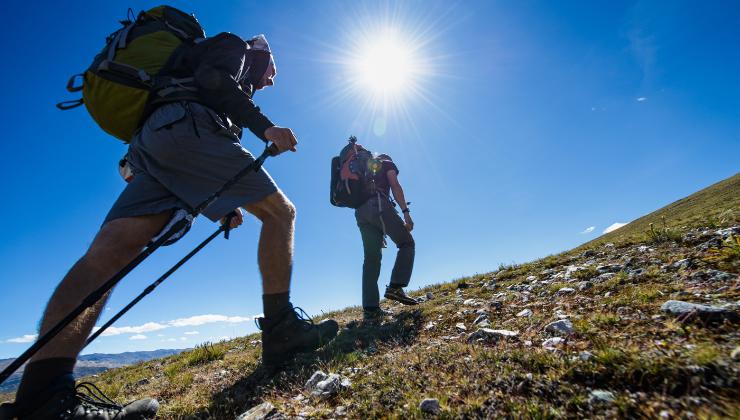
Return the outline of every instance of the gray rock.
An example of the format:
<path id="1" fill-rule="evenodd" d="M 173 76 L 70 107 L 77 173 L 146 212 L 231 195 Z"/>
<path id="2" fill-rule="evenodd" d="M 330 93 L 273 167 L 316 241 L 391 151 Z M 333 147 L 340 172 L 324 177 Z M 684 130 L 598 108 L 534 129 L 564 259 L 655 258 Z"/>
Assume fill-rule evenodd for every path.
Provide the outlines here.
<path id="1" fill-rule="evenodd" d="M 620 271 L 624 268 L 622 265 L 618 264 L 610 264 L 606 265 L 598 266 L 596 269 L 599 274 L 610 273 L 616 273 Z"/>
<path id="2" fill-rule="evenodd" d="M 438 415 L 441 411 L 439 400 L 431 398 L 427 398 L 422 401 L 419 405 L 419 410 L 425 413 Z"/>
<path id="3" fill-rule="evenodd" d="M 583 258 L 588 258 L 592 257 L 596 255 L 596 252 L 593 250 L 587 250 L 581 254 L 580 257 Z"/>
<path id="4" fill-rule="evenodd" d="M 706 273 L 708 277 L 708 280 L 713 282 L 728 281 L 734 280 L 736 277 L 736 275 L 722 271 L 716 270 L 707 270 Z"/>
<path id="5" fill-rule="evenodd" d="M 434 296 L 432 292 L 427 292 L 426 294 L 426 298 L 427 300 L 431 300 L 434 299 Z"/>
<path id="6" fill-rule="evenodd" d="M 615 401 L 616 397 L 612 392 L 603 390 L 591 390 L 589 401 L 592 403 L 610 403 Z"/>
<path id="7" fill-rule="evenodd" d="M 593 283 L 589 281 L 582 281 L 584 282 L 580 282 L 578 286 L 579 291 L 584 291 L 592 288 L 593 287 Z"/>
<path id="8" fill-rule="evenodd" d="M 531 317 L 533 314 L 532 310 L 528 309 L 525 309 L 516 314 L 517 317 Z"/>
<path id="9" fill-rule="evenodd" d="M 604 273 L 594 278 L 593 281 L 600 283 L 611 279 L 615 277 L 617 275 L 614 273 Z"/>
<path id="10" fill-rule="evenodd" d="M 488 315 L 484 313 L 485 314 L 481 314 L 473 321 L 474 325 L 477 325 L 489 319 Z"/>
<path id="11" fill-rule="evenodd" d="M 734 320 L 738 318 L 738 314 L 730 308 L 691 303 L 683 301 L 673 300 L 668 300 L 661 307 L 661 311 L 677 316 L 688 317 L 695 317 L 703 321 L 716 322 L 724 320 Z"/>
<path id="12" fill-rule="evenodd" d="M 316 375 L 319 379 L 323 373 L 325 375 L 322 371 L 317 371 L 306 384 L 306 388 L 310 391 L 312 396 L 323 399 L 327 399 L 333 397 L 341 391 L 350 387 L 352 382 L 349 379 L 338 374 L 333 373 L 323 377 L 323 379 L 312 384 L 312 380 Z M 310 388 L 309 385 L 313 385 Z"/>
<path id="13" fill-rule="evenodd" d="M 682 259 L 675 262 L 667 266 L 666 269 L 669 271 L 676 271 L 688 269 L 688 268 L 692 268 L 694 265 L 693 261 L 689 258 L 685 258 L 687 259 Z"/>
<path id="14" fill-rule="evenodd" d="M 565 344 L 566 340 L 564 338 L 558 337 L 554 337 L 544 341 L 541 346 L 547 349 L 554 349 L 560 346 L 561 345 Z"/>
<path id="15" fill-rule="evenodd" d="M 497 330 L 486 328 L 480 328 L 475 332 L 469 335 L 467 339 L 467 343 L 481 343 L 492 344 L 497 342 L 502 339 L 509 339 L 516 340 L 519 333 L 515 331 L 503 330 Z"/>
<path id="16" fill-rule="evenodd" d="M 458 323 L 455 326 L 459 331 L 463 332 L 467 330 L 467 327 L 463 324 L 465 323 Z"/>
<path id="17" fill-rule="evenodd" d="M 588 361 L 592 360 L 594 357 L 595 356 L 591 353 L 587 351 L 581 351 L 578 356 L 580 360 L 585 362 Z"/>
<path id="18" fill-rule="evenodd" d="M 235 420 L 263 420 L 275 417 L 276 409 L 270 402 L 266 402 L 254 407 L 238 416 Z"/>
<path id="19" fill-rule="evenodd" d="M 574 329 L 573 325 L 571 321 L 567 319 L 561 319 L 561 320 L 553 322 L 549 324 L 545 327 L 545 331 L 556 334 L 569 334 L 573 333 Z"/>
<path id="20" fill-rule="evenodd" d="M 566 295 L 575 293 L 575 289 L 568 287 L 563 287 L 556 292 L 556 294 L 561 295 Z"/>
<path id="21" fill-rule="evenodd" d="M 326 379 L 328 376 L 324 371 L 318 370 L 313 374 L 305 384 L 304 387 L 307 391 L 313 391 L 318 383 Z"/>
<path id="22" fill-rule="evenodd" d="M 531 275 L 527 277 L 526 276 L 525 282 L 529 283 L 534 282 L 535 282 L 539 279 L 535 276 Z"/>
<path id="23" fill-rule="evenodd" d="M 649 247 L 645 245 L 641 245 L 637 247 L 637 251 L 641 253 L 644 253 L 652 251 L 653 250 Z"/>
<path id="24" fill-rule="evenodd" d="M 486 319 L 484 320 L 478 324 L 476 325 L 480 328 L 487 328 L 491 326 L 490 320 Z"/>
<path id="25" fill-rule="evenodd" d="M 729 238 L 732 234 L 732 236 L 740 236 L 740 226 L 735 226 L 727 228 L 717 230 L 715 234 L 725 239 Z"/>
<path id="26" fill-rule="evenodd" d="M 480 301 L 476 299 L 474 299 L 470 298 L 472 299 L 467 299 L 463 301 L 463 305 L 468 306 L 481 306 L 483 303 Z"/>

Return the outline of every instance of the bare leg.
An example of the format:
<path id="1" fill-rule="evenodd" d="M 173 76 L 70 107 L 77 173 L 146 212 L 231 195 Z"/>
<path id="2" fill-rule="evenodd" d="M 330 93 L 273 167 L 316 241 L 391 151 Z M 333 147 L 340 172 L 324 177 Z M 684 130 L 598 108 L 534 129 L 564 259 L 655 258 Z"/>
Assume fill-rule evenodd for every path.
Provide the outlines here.
<path id="1" fill-rule="evenodd" d="M 294 226 L 296 211 L 294 206 L 282 192 L 278 191 L 258 202 L 247 205 L 243 208 L 261 220 L 262 224 L 258 249 L 258 262 L 263 282 L 263 293 L 267 295 L 289 292 L 292 267 L 294 232 Z"/>
<path id="2" fill-rule="evenodd" d="M 78 305 L 88 295 L 100 286 L 135 257 L 155 234 L 159 232 L 169 219 L 171 211 L 156 215 L 117 219 L 104 225 L 96 236 L 88 251 L 72 268 L 57 287 L 48 304 L 41 325 L 40 334 L 44 334 Z M 88 309 L 44 347 L 32 358 L 31 362 L 51 358 L 76 358 L 93 328 L 108 295 Z"/>

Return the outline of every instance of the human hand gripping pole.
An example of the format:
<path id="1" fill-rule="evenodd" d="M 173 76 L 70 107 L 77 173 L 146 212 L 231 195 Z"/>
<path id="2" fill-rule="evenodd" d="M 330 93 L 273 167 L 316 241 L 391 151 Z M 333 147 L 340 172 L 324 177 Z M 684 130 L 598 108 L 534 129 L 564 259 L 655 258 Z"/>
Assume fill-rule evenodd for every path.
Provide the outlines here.
<path id="1" fill-rule="evenodd" d="M 0 383 L 2 383 L 35 354 L 39 350 L 57 335 L 83 312 L 97 302 L 121 280 L 171 237 L 185 227 L 187 220 L 181 219 L 154 242 L 149 245 L 127 265 L 114 275 L 99 288 L 91 293 L 73 310 L 47 332 L 38 338 L 36 342 L 4 369 L 0 374 Z M 218 229 L 179 261 L 100 328 L 91 335 L 84 346 L 88 345 L 116 321 L 199 251 L 222 232 L 227 240 L 229 236 L 231 220 L 235 215 L 232 211 Z M 190 209 L 189 213 L 194 217 L 198 215 L 249 172 L 257 172 L 269 156 L 277 156 L 280 152 L 275 144 L 268 145 L 261 155 L 253 162 L 228 180 L 225 184 L 196 207 Z"/>

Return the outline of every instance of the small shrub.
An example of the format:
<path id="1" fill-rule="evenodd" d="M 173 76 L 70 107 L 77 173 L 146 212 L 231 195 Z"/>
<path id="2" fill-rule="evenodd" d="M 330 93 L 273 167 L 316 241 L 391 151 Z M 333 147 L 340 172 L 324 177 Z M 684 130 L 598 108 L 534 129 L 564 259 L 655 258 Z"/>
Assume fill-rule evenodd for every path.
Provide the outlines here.
<path id="1" fill-rule="evenodd" d="M 650 229 L 647 233 L 648 235 L 648 240 L 653 243 L 657 244 L 669 242 L 681 242 L 682 237 L 680 232 L 669 227 L 667 225 L 665 217 L 661 217 L 662 223 L 662 227 L 656 227 L 653 223 L 649 223 Z"/>
<path id="2" fill-rule="evenodd" d="M 188 366 L 194 366 L 204 364 L 213 361 L 222 359 L 226 353 L 222 346 L 216 346 L 211 343 L 205 343 L 198 346 L 193 350 L 189 352 L 185 355 L 185 364 Z"/>

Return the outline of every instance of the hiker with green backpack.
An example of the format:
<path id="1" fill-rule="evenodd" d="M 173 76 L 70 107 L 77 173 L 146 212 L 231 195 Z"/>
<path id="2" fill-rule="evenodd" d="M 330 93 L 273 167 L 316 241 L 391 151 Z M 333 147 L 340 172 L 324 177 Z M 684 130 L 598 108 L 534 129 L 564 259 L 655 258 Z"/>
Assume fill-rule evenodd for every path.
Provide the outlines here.
<path id="1" fill-rule="evenodd" d="M 353 135 L 337 157 L 332 160 L 331 194 L 330 201 L 334 206 L 354 208 L 356 221 L 362 238 L 364 257 L 362 276 L 362 295 L 363 319 L 366 323 L 373 324 L 380 322 L 387 313 L 380 308 L 378 284 L 381 266 L 382 250 L 385 246 L 385 236 L 390 237 L 398 249 L 389 284 L 385 290 L 384 297 L 407 305 L 415 305 L 419 302 L 406 294 L 403 289 L 409 284 L 413 268 L 415 253 L 415 243 L 411 233 L 414 226 L 409 207 L 398 179 L 399 170 L 389 155 L 384 154 L 374 155 L 357 142 Z M 396 209 L 396 203 L 400 206 L 402 218 Z"/>
<path id="2" fill-rule="evenodd" d="M 62 110 L 84 104 L 95 121 L 107 132 L 130 145 L 121 171 L 129 182 L 113 206 L 85 255 L 72 267 L 52 295 L 41 322 L 40 337 L 46 334 L 87 296 L 141 254 L 150 241 L 155 241 L 183 208 L 197 215 L 196 207 L 222 186 L 230 186 L 202 211 L 209 219 L 237 227 L 243 222 L 241 207 L 262 221 L 258 257 L 262 277 L 264 317 L 257 319 L 262 333 L 262 357 L 264 365 L 277 366 L 299 353 L 316 349 L 335 337 L 339 326 L 333 319 L 314 324 L 300 308 L 293 308 L 289 296 L 292 263 L 295 208 L 262 167 L 237 179 L 233 176 L 257 161 L 240 143 L 243 127 L 268 144 L 272 143 L 276 153 L 296 150 L 297 141 L 291 129 L 274 125 L 251 100 L 255 92 L 273 84 L 277 69 L 265 36 L 258 36 L 246 41 L 228 32 L 207 38 L 196 18 L 171 7 L 161 6 L 121 21 L 123 27 L 106 38 L 106 45 L 82 77 L 81 87 L 71 80 L 67 90 L 82 91 L 83 99 L 60 104 Z M 0 405 L 0 419 L 133 419 L 154 418 L 160 405 L 153 399 L 143 399 L 124 405 L 113 402 L 89 384 L 75 385 L 72 373 L 76 359 L 93 328 L 108 295 L 104 295 L 37 351 L 26 366 L 14 403 Z"/>

